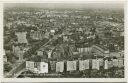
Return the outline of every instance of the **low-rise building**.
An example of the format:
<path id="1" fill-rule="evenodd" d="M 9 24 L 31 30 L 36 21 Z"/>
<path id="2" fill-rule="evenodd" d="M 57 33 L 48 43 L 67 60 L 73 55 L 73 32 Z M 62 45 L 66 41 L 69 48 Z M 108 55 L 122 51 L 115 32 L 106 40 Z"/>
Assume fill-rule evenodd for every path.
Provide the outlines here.
<path id="1" fill-rule="evenodd" d="M 19 61 L 22 61 L 23 59 L 23 55 L 25 51 L 24 51 L 22 47 L 18 46 L 13 46 L 13 51 L 14 55 L 16 55 L 17 56 Z"/>
<path id="2" fill-rule="evenodd" d="M 44 31 L 39 30 L 37 31 L 33 31 L 33 29 L 30 33 L 30 37 L 34 40 L 42 40 L 43 39 L 45 34 Z"/>
<path id="3" fill-rule="evenodd" d="M 94 55 L 99 56 L 109 57 L 110 54 L 108 49 L 102 46 L 97 45 L 93 45 L 92 47 L 92 51 Z"/>
<path id="4" fill-rule="evenodd" d="M 105 60 L 104 63 L 105 61 L 104 65 L 104 69 L 108 69 L 112 67 L 113 65 L 112 66 L 112 61 Z"/>
<path id="5" fill-rule="evenodd" d="M 5 54 L 3 60 L 5 62 L 7 62 L 7 56 Z"/>
<path id="6" fill-rule="evenodd" d="M 122 52 L 110 52 L 110 57 L 122 58 L 124 56 Z"/>
<path id="7" fill-rule="evenodd" d="M 15 35 L 16 35 L 18 39 L 18 43 L 23 43 L 28 44 L 28 42 L 26 36 L 27 32 L 16 32 Z"/>
<path id="8" fill-rule="evenodd" d="M 92 47 L 85 47 L 83 48 L 77 48 L 78 52 L 81 53 L 88 53 L 92 51 Z"/>

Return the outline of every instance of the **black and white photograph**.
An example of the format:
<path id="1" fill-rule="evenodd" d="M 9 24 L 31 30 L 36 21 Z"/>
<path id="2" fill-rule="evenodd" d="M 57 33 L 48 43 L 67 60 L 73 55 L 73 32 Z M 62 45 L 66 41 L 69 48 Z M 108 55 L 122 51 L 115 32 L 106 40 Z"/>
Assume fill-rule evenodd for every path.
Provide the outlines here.
<path id="1" fill-rule="evenodd" d="M 125 78 L 124 50 L 124 3 L 122 2 L 105 3 L 105 2 L 81 3 L 66 3 L 60 2 L 62 3 L 4 3 L 3 6 L 3 48 L 4 52 L 3 57 L 3 74 L 4 78 L 86 78 Z"/>

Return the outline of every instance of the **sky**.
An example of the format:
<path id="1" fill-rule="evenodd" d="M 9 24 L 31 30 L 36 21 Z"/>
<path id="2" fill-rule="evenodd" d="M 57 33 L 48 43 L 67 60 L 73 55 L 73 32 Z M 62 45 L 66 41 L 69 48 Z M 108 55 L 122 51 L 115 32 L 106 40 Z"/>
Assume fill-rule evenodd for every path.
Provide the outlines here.
<path id="1" fill-rule="evenodd" d="M 124 8 L 124 1 L 123 1 L 117 0 L 119 1 L 104 1 L 90 2 L 92 1 L 89 2 L 85 1 L 87 2 L 83 1 L 78 1 L 80 2 L 76 1 L 78 2 L 74 1 L 73 3 L 73 1 L 67 2 L 58 2 L 60 3 L 56 2 L 52 2 L 38 3 L 27 3 L 29 2 L 25 3 L 5 3 L 4 5 L 5 9 L 7 7 L 11 8 L 12 7 L 32 7 L 47 8 L 113 8 L 117 9 L 120 8 Z"/>

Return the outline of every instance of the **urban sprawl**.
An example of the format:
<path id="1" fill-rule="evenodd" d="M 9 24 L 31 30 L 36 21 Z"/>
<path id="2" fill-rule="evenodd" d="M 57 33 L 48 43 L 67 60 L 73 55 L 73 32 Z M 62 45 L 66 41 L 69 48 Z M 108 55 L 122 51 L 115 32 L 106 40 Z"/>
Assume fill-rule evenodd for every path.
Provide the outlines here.
<path id="1" fill-rule="evenodd" d="M 42 8 L 6 8 L 4 11 L 4 57 L 3 55 L 4 61 L 4 76 L 8 78 L 15 78 L 13 77 L 22 78 L 78 78 L 124 78 L 124 19 L 123 10 L 119 9 L 69 9 L 59 8 L 54 9 Z"/>

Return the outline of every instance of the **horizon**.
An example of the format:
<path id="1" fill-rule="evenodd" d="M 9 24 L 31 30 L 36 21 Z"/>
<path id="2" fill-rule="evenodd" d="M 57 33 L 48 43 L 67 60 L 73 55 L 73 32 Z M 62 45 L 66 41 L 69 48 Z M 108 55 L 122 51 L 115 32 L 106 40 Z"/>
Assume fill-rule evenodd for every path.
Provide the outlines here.
<path id="1" fill-rule="evenodd" d="M 65 8 L 63 9 L 68 8 L 73 8 L 84 9 L 88 8 L 97 9 L 103 8 L 101 9 L 124 9 L 124 3 L 114 2 L 112 3 L 108 2 L 110 3 L 97 2 L 99 3 L 95 2 L 96 3 L 92 2 L 94 3 L 6 3 L 4 4 L 4 8 L 12 8 L 16 7 L 21 8 L 30 8 L 28 7 L 37 8 L 54 8 L 52 9 L 57 8 Z"/>

